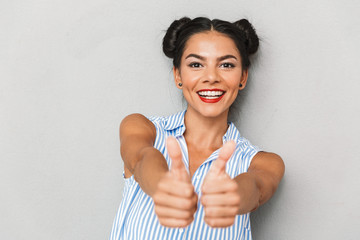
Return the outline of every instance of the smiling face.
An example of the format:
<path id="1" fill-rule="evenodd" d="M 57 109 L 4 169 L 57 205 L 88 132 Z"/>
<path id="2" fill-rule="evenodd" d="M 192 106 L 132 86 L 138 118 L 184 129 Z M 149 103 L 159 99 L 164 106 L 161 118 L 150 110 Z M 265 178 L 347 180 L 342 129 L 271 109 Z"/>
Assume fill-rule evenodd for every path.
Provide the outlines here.
<path id="1" fill-rule="evenodd" d="M 188 111 L 195 112 L 207 117 L 217 117 L 224 114 L 227 116 L 230 106 L 235 100 L 239 91 L 245 87 L 247 79 L 247 70 L 242 70 L 241 58 L 240 54 L 233 40 L 225 35 L 215 31 L 209 31 L 196 34 L 190 37 L 186 44 L 181 60 L 180 69 L 174 69 L 174 76 L 177 87 L 183 90 L 183 94 L 188 104 Z M 179 82 L 183 86 L 178 86 Z"/>

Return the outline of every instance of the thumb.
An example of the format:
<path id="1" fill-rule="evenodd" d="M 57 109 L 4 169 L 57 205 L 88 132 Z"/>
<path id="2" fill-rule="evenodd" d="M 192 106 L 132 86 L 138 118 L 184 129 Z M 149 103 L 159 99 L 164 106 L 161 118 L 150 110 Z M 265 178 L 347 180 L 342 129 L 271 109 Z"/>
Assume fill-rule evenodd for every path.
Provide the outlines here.
<path id="1" fill-rule="evenodd" d="M 166 141 L 167 149 L 167 150 L 172 162 L 170 172 L 174 173 L 179 179 L 180 180 L 186 180 L 188 175 L 182 160 L 182 154 L 181 149 L 177 141 L 174 137 L 168 137 Z"/>
<path id="2" fill-rule="evenodd" d="M 220 150 L 220 152 L 217 159 L 214 161 L 210 169 L 211 172 L 217 174 L 225 173 L 225 170 L 226 164 L 229 159 L 235 150 L 236 146 L 236 143 L 233 141 L 228 141 L 230 142 L 226 142 Z"/>

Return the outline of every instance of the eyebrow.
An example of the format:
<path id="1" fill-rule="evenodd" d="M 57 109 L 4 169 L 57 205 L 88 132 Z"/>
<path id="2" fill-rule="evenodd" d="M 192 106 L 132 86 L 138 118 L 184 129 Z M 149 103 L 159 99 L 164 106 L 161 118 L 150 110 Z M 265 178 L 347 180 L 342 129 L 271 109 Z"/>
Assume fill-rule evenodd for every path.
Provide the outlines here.
<path id="1" fill-rule="evenodd" d="M 233 55 L 224 55 L 226 56 L 219 57 L 218 60 L 221 61 L 226 59 L 233 58 L 236 60 L 238 59 Z"/>
<path id="2" fill-rule="evenodd" d="M 184 59 L 187 59 L 191 57 L 193 57 L 201 60 L 205 60 L 205 57 L 195 54 L 190 54 Z"/>
<path id="3" fill-rule="evenodd" d="M 222 61 L 226 59 L 232 58 L 236 60 L 238 59 L 233 55 L 228 54 L 230 55 L 225 55 L 218 58 L 217 59 L 218 61 Z M 191 57 L 193 57 L 201 60 L 205 60 L 206 58 L 197 54 L 190 54 L 184 59 L 187 59 Z"/>

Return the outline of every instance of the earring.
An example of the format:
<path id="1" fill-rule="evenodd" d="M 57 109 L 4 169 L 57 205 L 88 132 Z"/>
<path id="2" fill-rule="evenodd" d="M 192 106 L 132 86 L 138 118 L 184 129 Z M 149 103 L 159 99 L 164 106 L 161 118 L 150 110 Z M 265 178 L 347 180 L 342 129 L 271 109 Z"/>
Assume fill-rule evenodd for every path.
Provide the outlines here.
<path id="1" fill-rule="evenodd" d="M 182 83 L 181 82 L 177 84 L 179 85 L 177 86 L 182 87 Z"/>
<path id="2" fill-rule="evenodd" d="M 240 87 L 242 87 L 242 84 L 240 84 Z"/>

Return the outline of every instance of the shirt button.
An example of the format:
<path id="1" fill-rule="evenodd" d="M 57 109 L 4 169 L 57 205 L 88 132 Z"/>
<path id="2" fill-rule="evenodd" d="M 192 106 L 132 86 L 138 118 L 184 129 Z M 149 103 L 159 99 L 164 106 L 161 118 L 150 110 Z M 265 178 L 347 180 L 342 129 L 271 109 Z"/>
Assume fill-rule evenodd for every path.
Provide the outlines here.
<path id="1" fill-rule="evenodd" d="M 196 175 L 196 179 L 199 180 L 200 178 L 199 174 L 197 177 Z"/>
<path id="2" fill-rule="evenodd" d="M 181 234 L 184 230 L 183 229 L 179 229 L 179 231 Z"/>

